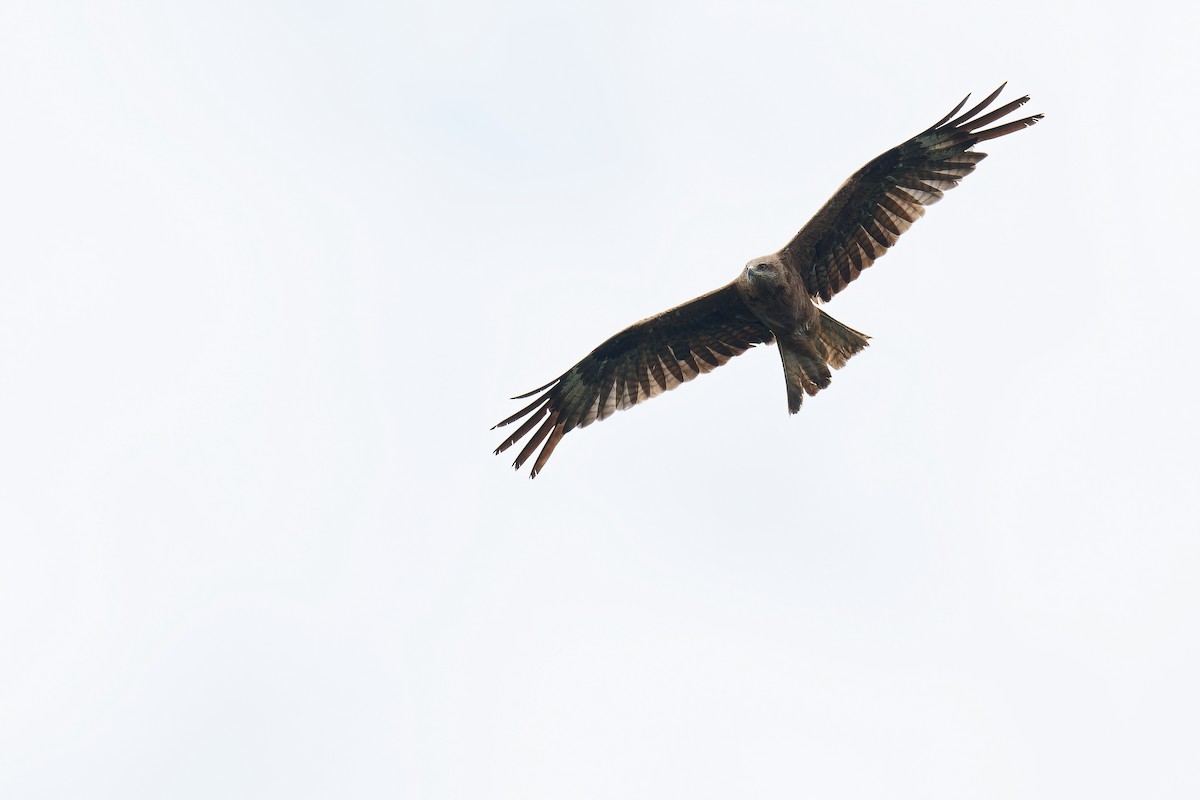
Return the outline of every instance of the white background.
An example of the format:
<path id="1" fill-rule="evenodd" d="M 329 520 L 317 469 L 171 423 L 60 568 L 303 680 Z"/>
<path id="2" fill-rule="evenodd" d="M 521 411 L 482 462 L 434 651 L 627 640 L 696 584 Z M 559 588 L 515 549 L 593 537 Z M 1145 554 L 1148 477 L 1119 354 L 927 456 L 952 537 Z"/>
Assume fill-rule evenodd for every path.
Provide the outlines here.
<path id="1" fill-rule="evenodd" d="M 1196 413 L 1197 11 L 1068 2 L 948 3 L 9 3 L 0 6 L 0 788 L 3 798 L 1104 798 L 1200 796 L 1200 613 Z M 520 407 L 506 398 L 548 381 L 622 326 L 730 281 L 747 259 L 779 248 L 854 168 L 936 120 L 968 91 L 983 95 L 1006 78 L 1044 123 L 983 147 L 992 156 L 827 309 L 875 339 L 792 418 L 775 349 L 759 348 L 695 383 L 566 438 L 537 482 L 511 472 L 489 426 Z"/>

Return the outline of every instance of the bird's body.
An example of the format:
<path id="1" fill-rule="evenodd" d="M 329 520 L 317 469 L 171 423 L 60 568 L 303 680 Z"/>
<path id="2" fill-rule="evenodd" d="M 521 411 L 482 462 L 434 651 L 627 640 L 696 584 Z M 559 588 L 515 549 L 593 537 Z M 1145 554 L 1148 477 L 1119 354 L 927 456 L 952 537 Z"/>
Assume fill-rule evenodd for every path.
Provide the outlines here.
<path id="1" fill-rule="evenodd" d="M 798 269 L 788 262 L 794 260 L 784 251 L 750 261 L 735 283 L 740 299 L 772 333 L 779 348 L 783 364 L 790 413 L 799 412 L 804 392 L 812 396 L 831 382 L 829 367 L 840 368 L 850 356 L 867 345 L 865 336 L 852 331 L 855 337 L 835 343 L 827 337 L 835 329 L 849 330 L 819 310 L 810 297 Z"/>
<path id="2" fill-rule="evenodd" d="M 782 250 L 750 261 L 733 283 L 631 326 L 609 339 L 556 380 L 521 397 L 544 393 L 497 427 L 530 417 L 495 450 L 498 454 L 533 432 L 513 464 L 518 469 L 545 440 L 530 474 L 536 477 L 565 433 L 668 390 L 722 364 L 756 344 L 778 343 L 783 364 L 790 413 L 799 411 L 804 394 L 813 395 L 830 384 L 831 372 L 868 345 L 866 336 L 834 320 L 816 304 L 830 299 L 891 247 L 929 206 L 973 170 L 986 155 L 970 149 L 977 143 L 1028 127 L 1042 117 L 1036 115 L 980 131 L 1027 101 L 1027 96 L 977 117 L 999 94 L 1003 85 L 981 103 L 952 121 L 966 100 L 929 129 L 867 163 L 851 177 Z"/>
<path id="3" fill-rule="evenodd" d="M 736 282 L 739 295 L 757 318 L 769 327 L 778 336 L 786 332 L 803 332 L 813 326 L 818 316 L 817 308 L 810 298 L 798 271 L 785 264 L 783 256 L 777 253 L 755 259 L 748 263 Z"/>

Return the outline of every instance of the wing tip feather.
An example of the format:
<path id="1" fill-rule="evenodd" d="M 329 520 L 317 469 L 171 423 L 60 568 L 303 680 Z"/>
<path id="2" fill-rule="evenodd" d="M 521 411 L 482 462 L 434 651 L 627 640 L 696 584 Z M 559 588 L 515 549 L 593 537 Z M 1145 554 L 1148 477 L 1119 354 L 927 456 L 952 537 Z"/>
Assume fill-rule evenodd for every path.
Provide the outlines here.
<path id="1" fill-rule="evenodd" d="M 933 124 L 926 132 L 935 130 L 952 118 L 965 104 L 969 99 L 971 95 L 969 92 L 966 96 L 943 117 Z"/>
<path id="2" fill-rule="evenodd" d="M 561 381 L 563 376 L 559 376 L 559 377 L 540 387 L 525 393 L 512 397 L 513 400 L 524 399 L 552 387 L 560 381 Z"/>

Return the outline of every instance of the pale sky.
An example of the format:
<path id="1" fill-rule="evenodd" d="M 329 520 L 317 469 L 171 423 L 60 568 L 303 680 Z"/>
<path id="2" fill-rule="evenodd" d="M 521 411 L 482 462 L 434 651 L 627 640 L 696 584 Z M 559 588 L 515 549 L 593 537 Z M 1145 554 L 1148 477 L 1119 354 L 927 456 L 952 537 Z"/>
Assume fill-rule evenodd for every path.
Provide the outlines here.
<path id="1" fill-rule="evenodd" d="M 1195 6 L 1051 2 L 939 3 L 6 3 L 0 6 L 0 471 L 0 796 L 7 798 L 721 798 L 1192 798 L 1200 796 L 1200 547 L 1196 352 L 1197 74 Z M 936 121 L 969 91 L 980 97 L 1005 80 L 1042 124 L 981 147 L 991 156 L 826 310 L 874 339 L 792 418 L 776 349 L 759 348 L 669 394 L 566 437 L 536 482 L 491 453 L 518 394 L 549 381 L 625 325 L 728 282 L 749 258 L 778 249 L 857 166 Z"/>

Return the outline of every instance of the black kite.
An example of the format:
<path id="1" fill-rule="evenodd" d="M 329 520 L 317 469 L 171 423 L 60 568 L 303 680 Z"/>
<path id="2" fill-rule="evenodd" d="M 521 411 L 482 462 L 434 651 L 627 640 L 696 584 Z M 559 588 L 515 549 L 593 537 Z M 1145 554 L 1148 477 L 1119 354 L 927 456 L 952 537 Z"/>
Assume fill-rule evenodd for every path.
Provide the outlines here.
<path id="1" fill-rule="evenodd" d="M 790 413 L 799 411 L 804 394 L 813 395 L 831 383 L 830 367 L 837 369 L 868 344 L 866 335 L 840 324 L 814 304 L 831 299 L 883 254 L 935 202 L 973 170 L 987 154 L 971 150 L 975 144 L 1026 128 L 1042 118 L 1040 114 L 984 129 L 1030 100 L 1026 95 L 978 117 L 1001 93 L 1004 84 L 976 106 L 952 120 L 968 98 L 928 129 L 874 159 L 854 173 L 781 251 L 751 260 L 735 280 L 728 285 L 635 324 L 613 336 L 555 380 L 514 400 L 541 393 L 532 403 L 494 427 L 500 427 L 530 417 L 494 451 L 499 454 L 536 429 L 513 463 L 518 470 L 545 439 L 529 476 L 536 477 L 565 433 L 646 400 L 714 369 L 758 343 L 779 343 Z"/>

